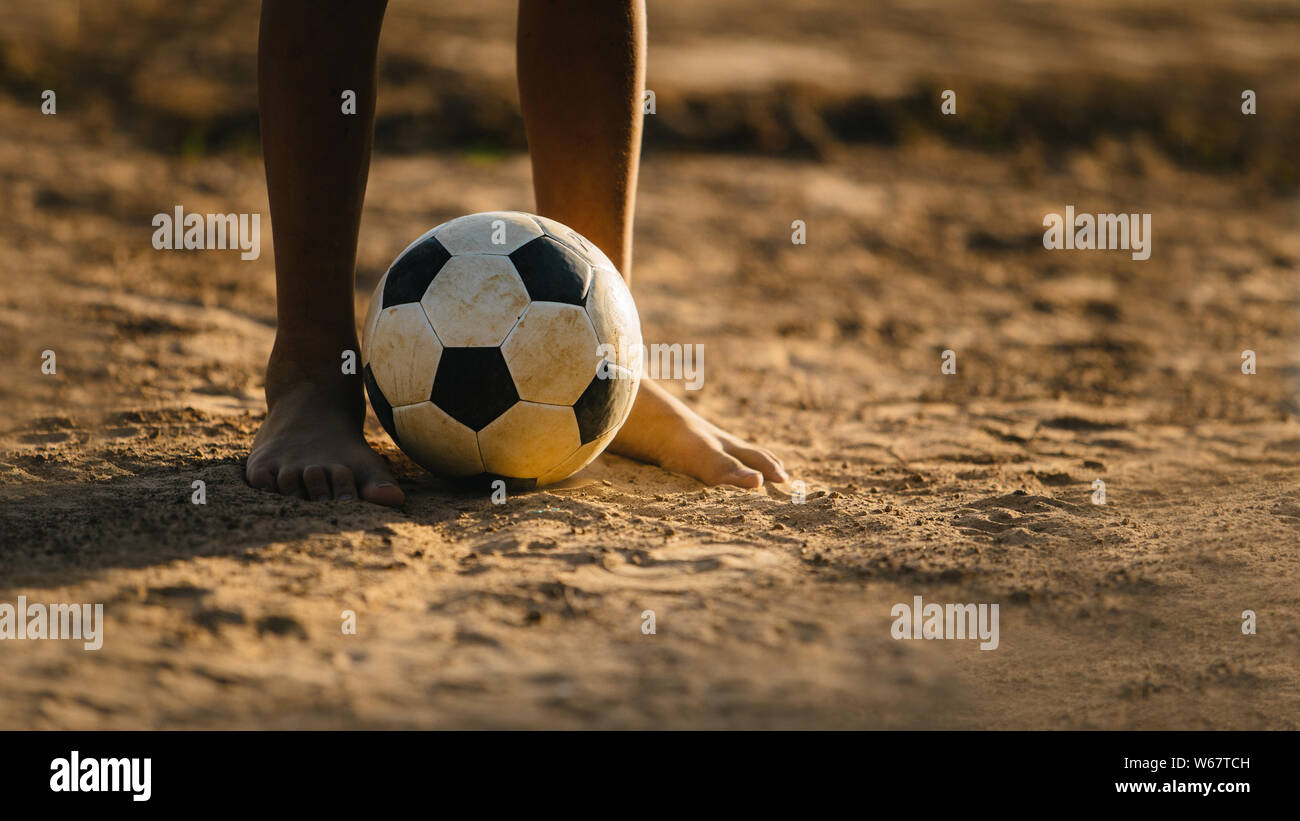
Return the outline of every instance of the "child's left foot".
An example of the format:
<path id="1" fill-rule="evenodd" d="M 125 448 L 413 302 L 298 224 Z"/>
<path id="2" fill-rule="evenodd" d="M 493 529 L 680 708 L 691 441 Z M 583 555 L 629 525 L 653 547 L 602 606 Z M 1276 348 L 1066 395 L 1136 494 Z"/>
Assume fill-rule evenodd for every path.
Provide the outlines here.
<path id="1" fill-rule="evenodd" d="M 386 506 L 400 506 L 404 498 L 385 460 L 368 445 L 363 434 L 366 406 L 359 377 L 342 377 L 332 356 L 319 363 L 319 351 L 358 350 L 356 339 L 348 335 L 335 342 L 323 342 L 279 332 L 267 369 L 267 415 L 260 428 L 246 464 L 246 480 L 255 488 L 318 501 L 361 499 Z"/>
<path id="2" fill-rule="evenodd" d="M 609 448 L 612 453 L 659 465 L 668 470 L 685 474 L 711 485 L 730 484 L 746 488 L 759 488 L 764 481 L 787 482 L 789 478 L 780 459 L 770 452 L 737 438 L 705 420 L 654 382 L 644 378 L 629 417 Z"/>

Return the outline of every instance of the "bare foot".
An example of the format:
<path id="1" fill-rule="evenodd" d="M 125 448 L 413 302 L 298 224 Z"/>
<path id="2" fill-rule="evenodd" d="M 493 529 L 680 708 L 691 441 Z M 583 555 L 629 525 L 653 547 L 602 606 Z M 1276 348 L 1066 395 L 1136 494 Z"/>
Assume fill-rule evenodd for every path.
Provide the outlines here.
<path id="1" fill-rule="evenodd" d="M 626 422 L 610 446 L 610 452 L 659 465 L 668 470 L 689 475 L 711 485 L 730 484 L 746 488 L 759 488 L 764 481 L 787 482 L 789 478 L 780 459 L 766 449 L 757 447 L 722 430 L 705 420 L 654 382 L 645 379 L 641 383 L 633 408 Z"/>
<path id="2" fill-rule="evenodd" d="M 384 460 L 367 445 L 362 432 L 366 408 L 360 377 L 340 374 L 336 350 L 359 350 L 354 339 L 341 344 L 289 343 L 278 338 L 267 371 L 268 414 L 258 432 L 246 465 L 246 479 L 252 487 L 317 501 L 362 499 L 382 505 L 399 506 L 405 498 Z M 323 359 L 326 364 L 319 368 L 304 368 L 301 363 Z"/>

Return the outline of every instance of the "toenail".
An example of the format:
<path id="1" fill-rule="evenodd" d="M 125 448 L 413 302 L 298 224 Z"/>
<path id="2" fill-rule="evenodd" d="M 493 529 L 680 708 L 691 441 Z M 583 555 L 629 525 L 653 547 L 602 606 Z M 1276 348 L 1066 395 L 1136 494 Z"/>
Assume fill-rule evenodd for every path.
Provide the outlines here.
<path id="1" fill-rule="evenodd" d="M 350 494 L 343 494 L 338 497 L 338 501 L 351 501 L 354 497 Z"/>
<path id="2" fill-rule="evenodd" d="M 381 488 L 388 487 L 393 487 L 394 485 L 388 482 L 382 482 L 384 483 L 379 483 L 375 486 Z"/>

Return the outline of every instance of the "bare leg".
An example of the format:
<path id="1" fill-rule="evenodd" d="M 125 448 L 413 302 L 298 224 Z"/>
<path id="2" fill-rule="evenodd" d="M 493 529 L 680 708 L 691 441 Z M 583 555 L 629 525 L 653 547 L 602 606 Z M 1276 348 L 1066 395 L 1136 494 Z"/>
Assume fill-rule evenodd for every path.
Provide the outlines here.
<path id="1" fill-rule="evenodd" d="M 381 504 L 398 505 L 404 500 L 383 459 L 368 447 L 361 432 L 366 409 L 360 376 L 341 374 L 343 350 L 358 351 L 353 300 L 357 238 L 369 164 L 374 117 L 376 52 L 386 0 L 264 0 L 259 39 L 259 109 L 274 239 L 278 322 L 276 339 L 267 370 L 267 414 L 246 465 L 247 480 L 255 487 L 310 499 L 364 499 Z M 346 88 L 356 91 L 357 114 L 343 115 L 341 94 Z"/>
<path id="2" fill-rule="evenodd" d="M 645 8 L 643 0 L 520 0 L 518 27 L 518 77 L 539 213 L 564 222 L 597 244 L 630 280 L 633 217 L 641 137 L 645 55 Z M 759 487 L 764 481 L 787 481 L 782 464 L 774 455 L 725 432 L 700 417 L 657 384 L 644 379 L 631 415 L 610 447 L 615 452 L 695 477 L 707 483 Z"/>

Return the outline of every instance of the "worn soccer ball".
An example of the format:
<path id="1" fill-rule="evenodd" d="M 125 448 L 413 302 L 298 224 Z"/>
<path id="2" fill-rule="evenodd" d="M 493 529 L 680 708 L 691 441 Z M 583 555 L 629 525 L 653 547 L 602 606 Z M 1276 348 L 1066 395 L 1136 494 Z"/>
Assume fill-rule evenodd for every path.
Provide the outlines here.
<path id="1" fill-rule="evenodd" d="M 486 212 L 453 219 L 424 234 L 398 256 L 376 287 L 363 328 L 362 353 L 365 386 L 373 409 L 389 435 L 412 460 L 434 473 L 451 478 L 506 478 L 512 486 L 553 483 L 572 475 L 596 458 L 614 437 L 632 407 L 642 370 L 640 320 L 629 290 L 608 257 L 583 236 L 554 220 L 521 212 Z"/>

